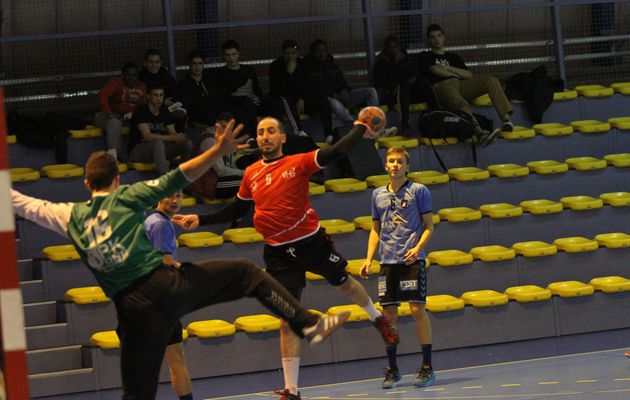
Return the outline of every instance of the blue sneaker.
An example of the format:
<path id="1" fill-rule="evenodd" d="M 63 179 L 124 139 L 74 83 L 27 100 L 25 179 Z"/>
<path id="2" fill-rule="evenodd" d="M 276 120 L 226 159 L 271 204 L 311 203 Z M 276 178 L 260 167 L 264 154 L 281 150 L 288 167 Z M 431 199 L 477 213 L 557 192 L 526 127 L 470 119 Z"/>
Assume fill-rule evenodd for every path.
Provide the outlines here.
<path id="1" fill-rule="evenodd" d="M 397 382 L 401 381 L 401 376 L 398 370 L 393 370 L 395 369 L 388 368 L 386 371 L 385 377 L 381 387 L 384 389 L 389 389 L 394 388 L 397 386 Z"/>
<path id="2" fill-rule="evenodd" d="M 429 386 L 433 383 L 435 379 L 435 375 L 431 367 L 425 368 L 427 367 L 423 367 L 417 370 L 417 375 L 413 381 L 413 385 L 419 387 L 425 387 Z"/>

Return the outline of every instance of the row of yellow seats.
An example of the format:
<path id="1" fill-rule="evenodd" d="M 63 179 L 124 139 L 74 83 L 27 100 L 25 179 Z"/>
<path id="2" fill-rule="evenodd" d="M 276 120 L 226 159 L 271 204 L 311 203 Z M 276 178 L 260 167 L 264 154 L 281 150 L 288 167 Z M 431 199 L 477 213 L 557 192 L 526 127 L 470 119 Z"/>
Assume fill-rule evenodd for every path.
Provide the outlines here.
<path id="1" fill-rule="evenodd" d="M 555 92 L 553 98 L 554 101 L 563 101 L 576 99 L 579 96 L 591 98 L 608 97 L 613 95 L 616 93 L 626 95 L 630 95 L 630 82 L 617 82 L 608 86 L 596 84 L 575 86 L 574 90 L 566 90 L 562 92 Z M 491 100 L 488 94 L 485 94 L 473 100 L 473 104 L 479 106 L 492 106 Z"/>
<path id="2" fill-rule="evenodd" d="M 427 297 L 426 309 L 432 313 L 462 310 L 467 304 L 476 307 L 489 307 L 507 304 L 509 300 L 525 303 L 549 300 L 554 295 L 565 298 L 590 296 L 597 290 L 607 293 L 616 293 L 630 290 L 630 280 L 619 276 L 611 276 L 592 279 L 589 284 L 577 281 L 565 281 L 552 283 L 545 288 L 533 285 L 526 285 L 507 288 L 503 294 L 492 290 L 469 291 L 463 294 L 458 298 L 450 295 L 436 295 Z M 191 322 L 183 332 L 184 340 L 191 336 L 207 339 L 234 335 L 238 330 L 251 334 L 265 332 L 278 331 L 280 327 L 280 319 L 266 314 L 238 317 L 233 324 L 222 320 L 208 320 Z M 91 345 L 105 349 L 114 349 L 121 345 L 115 331 L 95 333 L 91 338 Z M 338 314 L 345 311 L 352 312 L 347 322 L 354 322 L 365 321 L 369 319 L 367 313 L 357 305 L 333 306 L 327 310 L 328 314 Z M 410 303 L 402 303 L 398 308 L 398 315 L 402 317 L 411 315 Z M 309 311 L 322 315 L 318 310 Z"/>

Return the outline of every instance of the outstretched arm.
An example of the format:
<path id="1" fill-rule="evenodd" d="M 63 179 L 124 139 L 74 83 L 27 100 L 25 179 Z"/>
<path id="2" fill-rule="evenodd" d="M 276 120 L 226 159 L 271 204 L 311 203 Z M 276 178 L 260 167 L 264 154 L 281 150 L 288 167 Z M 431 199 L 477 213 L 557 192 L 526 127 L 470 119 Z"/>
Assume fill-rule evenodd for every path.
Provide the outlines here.
<path id="1" fill-rule="evenodd" d="M 73 204 L 71 203 L 55 203 L 40 199 L 27 196 L 15 190 L 11 189 L 11 196 L 14 212 L 18 215 L 41 226 L 54 231 L 64 237 L 68 237 L 67 230 L 67 226 L 69 222 Z"/>
<path id="2" fill-rule="evenodd" d="M 253 207 L 253 201 L 243 200 L 237 197 L 235 201 L 213 213 L 198 215 L 193 214 L 187 215 L 175 215 L 171 221 L 184 229 L 195 229 L 200 226 L 208 225 L 216 223 L 223 223 L 232 221 L 245 215 Z"/>

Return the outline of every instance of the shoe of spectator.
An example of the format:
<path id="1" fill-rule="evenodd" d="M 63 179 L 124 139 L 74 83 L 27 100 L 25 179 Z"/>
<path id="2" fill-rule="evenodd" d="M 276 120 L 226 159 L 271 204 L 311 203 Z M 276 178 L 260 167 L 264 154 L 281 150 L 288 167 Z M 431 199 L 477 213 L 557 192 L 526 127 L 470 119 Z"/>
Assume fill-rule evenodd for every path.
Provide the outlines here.
<path id="1" fill-rule="evenodd" d="M 274 390 L 274 393 L 280 396 L 280 400 L 301 400 L 301 397 L 299 391 L 297 395 L 291 394 L 288 389 L 276 389 L 278 390 Z"/>
<path id="2" fill-rule="evenodd" d="M 397 329 L 392 323 L 392 321 L 390 317 L 382 315 L 377 317 L 373 324 L 379 332 L 381 334 L 382 338 L 387 346 L 396 346 L 399 342 L 399 337 Z"/>
<path id="3" fill-rule="evenodd" d="M 177 118 L 182 118 L 187 115 L 187 112 L 185 108 L 183 108 L 182 103 L 178 102 L 176 102 L 169 106 L 168 109 L 172 117 Z"/>
<path id="4" fill-rule="evenodd" d="M 399 370 L 395 369 L 388 368 L 386 371 L 384 381 L 383 379 L 382 388 L 385 389 L 389 389 L 394 388 L 397 386 L 397 382 L 401 381 L 401 376 Z"/>
<path id="5" fill-rule="evenodd" d="M 379 133 L 378 131 L 377 137 L 383 137 L 396 135 L 398 131 L 398 128 L 394 126 L 394 127 L 387 128 L 382 130 Z"/>
<path id="6" fill-rule="evenodd" d="M 492 143 L 498 136 L 501 130 L 501 128 L 497 128 L 496 130 L 490 131 L 484 130 L 480 133 L 478 137 L 480 146 L 485 148 L 486 147 Z"/>
<path id="7" fill-rule="evenodd" d="M 309 137 L 309 135 L 305 132 L 301 130 L 296 132 L 297 136 L 302 137 Z"/>
<path id="8" fill-rule="evenodd" d="M 501 125 L 500 130 L 502 132 L 512 132 L 514 129 L 514 125 L 511 120 L 507 120 Z"/>
<path id="9" fill-rule="evenodd" d="M 419 387 L 426 387 L 432 384 L 435 379 L 435 375 L 431 367 L 422 367 L 417 371 L 417 375 L 413 381 L 413 385 Z"/>
<path id="10" fill-rule="evenodd" d="M 333 136 L 331 135 L 327 135 L 325 139 L 325 142 L 328 144 L 332 144 L 334 140 Z"/>
<path id="11" fill-rule="evenodd" d="M 313 326 L 305 329 L 305 337 L 311 345 L 319 344 L 343 324 L 349 317 L 351 313 L 348 310 L 335 315 L 328 314 L 320 318 L 317 323 Z"/>

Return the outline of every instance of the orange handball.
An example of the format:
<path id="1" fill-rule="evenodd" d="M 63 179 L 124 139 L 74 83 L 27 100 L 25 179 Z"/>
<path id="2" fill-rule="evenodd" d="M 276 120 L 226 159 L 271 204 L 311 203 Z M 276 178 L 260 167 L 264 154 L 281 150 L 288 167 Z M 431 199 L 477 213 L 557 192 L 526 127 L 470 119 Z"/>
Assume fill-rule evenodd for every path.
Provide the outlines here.
<path id="1" fill-rule="evenodd" d="M 372 139 L 376 137 L 380 131 L 382 131 L 385 127 L 387 122 L 385 114 L 381 108 L 374 106 L 370 106 L 362 109 L 359 114 L 355 125 L 364 125 L 367 129 L 364 135 L 365 138 Z"/>

